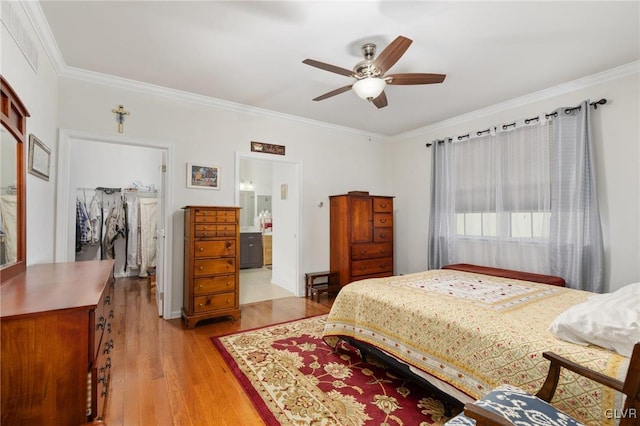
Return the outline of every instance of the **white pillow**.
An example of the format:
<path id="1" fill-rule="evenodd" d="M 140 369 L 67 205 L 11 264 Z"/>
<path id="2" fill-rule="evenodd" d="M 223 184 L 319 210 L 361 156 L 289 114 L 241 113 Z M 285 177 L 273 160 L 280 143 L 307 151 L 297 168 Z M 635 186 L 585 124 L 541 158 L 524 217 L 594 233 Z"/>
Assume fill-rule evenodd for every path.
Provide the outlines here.
<path id="1" fill-rule="evenodd" d="M 555 336 L 563 340 L 583 345 L 592 344 L 608 349 L 613 350 L 622 355 L 630 357 L 635 343 L 640 341 L 640 283 L 634 283 L 623 287 L 613 293 L 599 294 L 590 297 L 587 301 L 573 306 L 562 313 L 552 322 L 549 329 Z"/>

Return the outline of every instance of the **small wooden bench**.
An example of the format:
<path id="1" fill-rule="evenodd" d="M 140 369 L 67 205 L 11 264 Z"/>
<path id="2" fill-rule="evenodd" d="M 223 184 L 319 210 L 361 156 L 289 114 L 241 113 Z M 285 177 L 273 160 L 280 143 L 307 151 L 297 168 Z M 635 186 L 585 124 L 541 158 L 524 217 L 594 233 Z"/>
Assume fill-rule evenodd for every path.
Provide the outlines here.
<path id="1" fill-rule="evenodd" d="M 334 273 L 330 271 L 323 271 L 321 272 L 315 272 L 305 273 L 305 297 L 311 296 L 311 300 L 319 301 L 320 295 L 324 293 L 329 291 L 333 280 Z M 326 281 L 318 282 L 315 281 L 319 279 L 323 279 Z"/>
<path id="2" fill-rule="evenodd" d="M 512 270 L 469 264 L 460 263 L 443 266 L 442 269 L 451 269 L 500 277 L 521 280 L 529 281 L 547 284 L 561 287 L 565 287 L 566 284 L 563 278 L 555 276 L 538 274 Z"/>

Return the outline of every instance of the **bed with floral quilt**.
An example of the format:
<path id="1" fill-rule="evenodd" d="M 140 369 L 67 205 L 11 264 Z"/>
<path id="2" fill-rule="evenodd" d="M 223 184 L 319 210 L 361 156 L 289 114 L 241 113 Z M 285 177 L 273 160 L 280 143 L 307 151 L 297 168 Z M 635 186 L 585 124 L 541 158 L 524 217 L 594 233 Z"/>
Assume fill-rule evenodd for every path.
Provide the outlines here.
<path id="1" fill-rule="evenodd" d="M 556 317 L 571 306 L 584 302 L 592 293 L 542 283 L 449 269 L 440 269 L 393 277 L 368 279 L 351 283 L 342 288 L 335 300 L 328 316 L 323 336 L 324 341 L 334 347 L 342 338 L 375 349 L 408 366 L 412 372 L 463 403 L 480 398 L 499 385 L 508 384 L 533 393 L 538 391 L 545 379 L 550 364 L 542 356 L 542 352 L 551 351 L 622 381 L 628 367 L 628 358 L 613 351 L 592 345 L 580 345 L 559 339 L 549 331 L 549 326 Z M 564 370 L 552 404 L 586 424 L 614 424 L 614 408 L 622 407 L 622 395 Z"/>

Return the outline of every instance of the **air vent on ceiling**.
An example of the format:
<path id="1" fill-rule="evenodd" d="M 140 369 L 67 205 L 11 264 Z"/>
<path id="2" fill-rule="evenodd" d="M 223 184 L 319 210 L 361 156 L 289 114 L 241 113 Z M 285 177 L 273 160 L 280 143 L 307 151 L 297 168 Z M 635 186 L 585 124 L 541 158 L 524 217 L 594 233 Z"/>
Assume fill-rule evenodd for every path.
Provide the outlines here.
<path id="1" fill-rule="evenodd" d="M 12 5 L 12 2 L 3 1 L 0 15 L 0 19 L 7 30 L 12 37 L 23 54 L 35 72 L 38 72 L 38 52 L 36 44 L 31 39 L 25 27 L 18 16 Z"/>

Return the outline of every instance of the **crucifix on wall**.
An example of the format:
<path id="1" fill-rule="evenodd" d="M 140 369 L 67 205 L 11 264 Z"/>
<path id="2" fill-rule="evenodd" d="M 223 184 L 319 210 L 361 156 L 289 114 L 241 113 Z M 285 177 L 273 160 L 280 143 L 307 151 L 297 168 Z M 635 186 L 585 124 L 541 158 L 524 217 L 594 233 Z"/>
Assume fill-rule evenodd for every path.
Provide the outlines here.
<path id="1" fill-rule="evenodd" d="M 112 112 L 116 114 L 117 116 L 116 118 L 119 124 L 119 133 L 123 133 L 123 127 L 124 119 L 125 115 L 130 115 L 130 111 L 125 111 L 123 105 L 119 105 L 118 109 L 112 109 Z"/>

